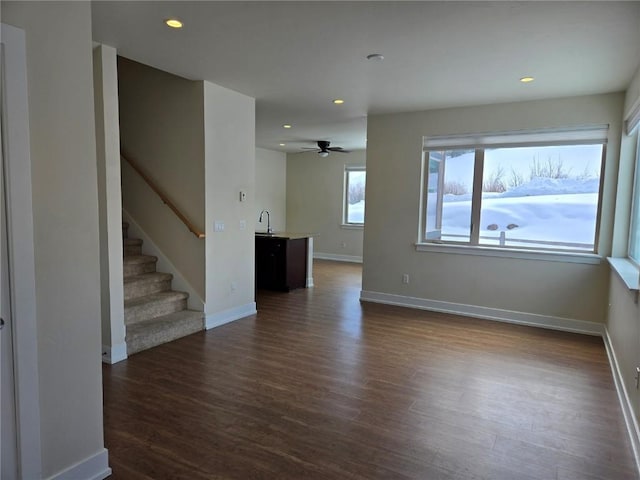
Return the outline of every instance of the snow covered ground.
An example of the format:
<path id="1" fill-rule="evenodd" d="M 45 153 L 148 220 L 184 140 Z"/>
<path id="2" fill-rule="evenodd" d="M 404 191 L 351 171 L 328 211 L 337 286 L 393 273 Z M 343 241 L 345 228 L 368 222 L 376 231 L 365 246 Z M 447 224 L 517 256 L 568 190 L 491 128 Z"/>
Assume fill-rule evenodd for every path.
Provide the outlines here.
<path id="1" fill-rule="evenodd" d="M 560 248 L 593 250 L 595 235 L 599 179 L 538 179 L 503 193 L 484 193 L 482 198 L 480 244 L 498 245 L 500 241 L 500 232 L 504 232 L 505 246 L 519 246 L 535 248 Z M 469 239 L 471 204 L 470 194 L 464 195 L 445 195 L 443 202 L 442 240 L 464 241 Z"/>

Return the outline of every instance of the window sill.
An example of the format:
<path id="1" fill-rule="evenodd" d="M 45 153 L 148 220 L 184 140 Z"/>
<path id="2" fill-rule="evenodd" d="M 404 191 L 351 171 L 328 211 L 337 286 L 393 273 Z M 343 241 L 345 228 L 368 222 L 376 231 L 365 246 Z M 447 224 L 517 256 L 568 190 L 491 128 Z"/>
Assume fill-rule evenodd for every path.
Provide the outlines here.
<path id="1" fill-rule="evenodd" d="M 627 258 L 623 258 L 607 257 L 607 260 L 613 270 L 627 287 L 631 291 L 639 292 L 640 288 L 640 269 L 631 261 Z"/>
<path id="2" fill-rule="evenodd" d="M 443 253 L 481 256 L 546 261 L 567 263 L 598 264 L 602 263 L 602 257 L 596 254 L 590 253 L 560 252 L 545 252 L 530 250 L 495 248 L 479 246 L 460 245 L 425 243 L 415 243 L 416 251 L 424 252 Z"/>
<path id="3" fill-rule="evenodd" d="M 361 230 L 364 228 L 364 224 L 346 224 L 342 223 L 341 225 L 340 223 L 340 228 L 347 229 Z"/>

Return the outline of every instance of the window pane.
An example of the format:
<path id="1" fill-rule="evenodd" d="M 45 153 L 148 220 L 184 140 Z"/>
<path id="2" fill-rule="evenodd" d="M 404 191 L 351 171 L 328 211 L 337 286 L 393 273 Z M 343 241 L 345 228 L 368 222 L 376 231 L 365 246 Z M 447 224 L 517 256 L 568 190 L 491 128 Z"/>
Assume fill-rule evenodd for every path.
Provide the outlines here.
<path id="1" fill-rule="evenodd" d="M 436 240 L 466 242 L 470 242 L 471 222 L 471 208 L 475 155 L 475 150 L 465 150 L 435 151 L 428 152 L 428 165 L 426 223 L 425 239 L 430 240 Z"/>
<path id="2" fill-rule="evenodd" d="M 366 171 L 347 171 L 346 214 L 346 223 L 364 223 L 365 195 L 366 175 Z"/>
<path id="3" fill-rule="evenodd" d="M 640 133 L 638 136 L 638 143 L 636 151 L 635 183 L 633 193 L 633 208 L 630 229 L 629 258 L 630 257 L 640 264 Z"/>
<path id="4" fill-rule="evenodd" d="M 594 251 L 602 155 L 602 145 L 575 145 L 571 146 L 500 148 L 485 150 L 480 226 L 480 244 L 524 247 L 536 249 L 562 249 Z"/>

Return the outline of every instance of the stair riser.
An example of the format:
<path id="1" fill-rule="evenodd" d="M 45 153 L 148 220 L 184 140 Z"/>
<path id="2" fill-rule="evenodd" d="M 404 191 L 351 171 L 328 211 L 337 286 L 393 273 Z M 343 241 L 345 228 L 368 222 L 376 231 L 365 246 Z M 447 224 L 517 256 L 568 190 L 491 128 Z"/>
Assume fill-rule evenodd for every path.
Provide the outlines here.
<path id="1" fill-rule="evenodd" d="M 140 246 L 133 245 L 129 246 L 124 246 L 123 254 L 126 256 L 141 255 L 142 253 L 142 247 Z"/>
<path id="2" fill-rule="evenodd" d="M 151 294 L 171 290 L 171 279 L 166 280 L 157 282 L 142 281 L 138 282 L 129 282 L 125 284 L 124 291 L 124 299 L 126 300 Z"/>
<path id="3" fill-rule="evenodd" d="M 129 307 L 125 308 L 125 324 L 129 325 L 135 323 L 165 315 L 187 309 L 187 299 L 179 299 L 181 300 L 163 301 L 159 301 L 144 305 L 133 307 Z"/>
<path id="4" fill-rule="evenodd" d="M 156 332 L 151 334 L 139 335 L 127 335 L 126 339 L 127 347 L 127 354 L 130 355 L 183 337 L 204 330 L 202 318 L 198 320 L 192 320 L 188 322 L 181 322 L 180 324 L 160 332 Z"/>
<path id="5" fill-rule="evenodd" d="M 145 262 L 147 263 L 131 264 L 125 264 L 123 267 L 123 273 L 125 277 L 147 273 L 151 273 L 156 271 L 156 262 Z"/>

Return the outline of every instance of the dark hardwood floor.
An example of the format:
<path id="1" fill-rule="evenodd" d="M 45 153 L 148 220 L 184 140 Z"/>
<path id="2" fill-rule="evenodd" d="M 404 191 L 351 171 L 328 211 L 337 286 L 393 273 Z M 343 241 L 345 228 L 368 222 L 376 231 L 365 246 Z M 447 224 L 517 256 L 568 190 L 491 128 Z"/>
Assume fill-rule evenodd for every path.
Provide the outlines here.
<path id="1" fill-rule="evenodd" d="M 316 260 L 314 274 L 316 287 L 284 293 L 258 292 L 259 314 L 134 355 L 122 363 L 103 367 L 105 434 L 114 479 L 372 479 L 609 480 L 637 478 L 633 457 L 602 340 L 592 337 L 374 304 L 359 304 L 361 266 Z"/>

